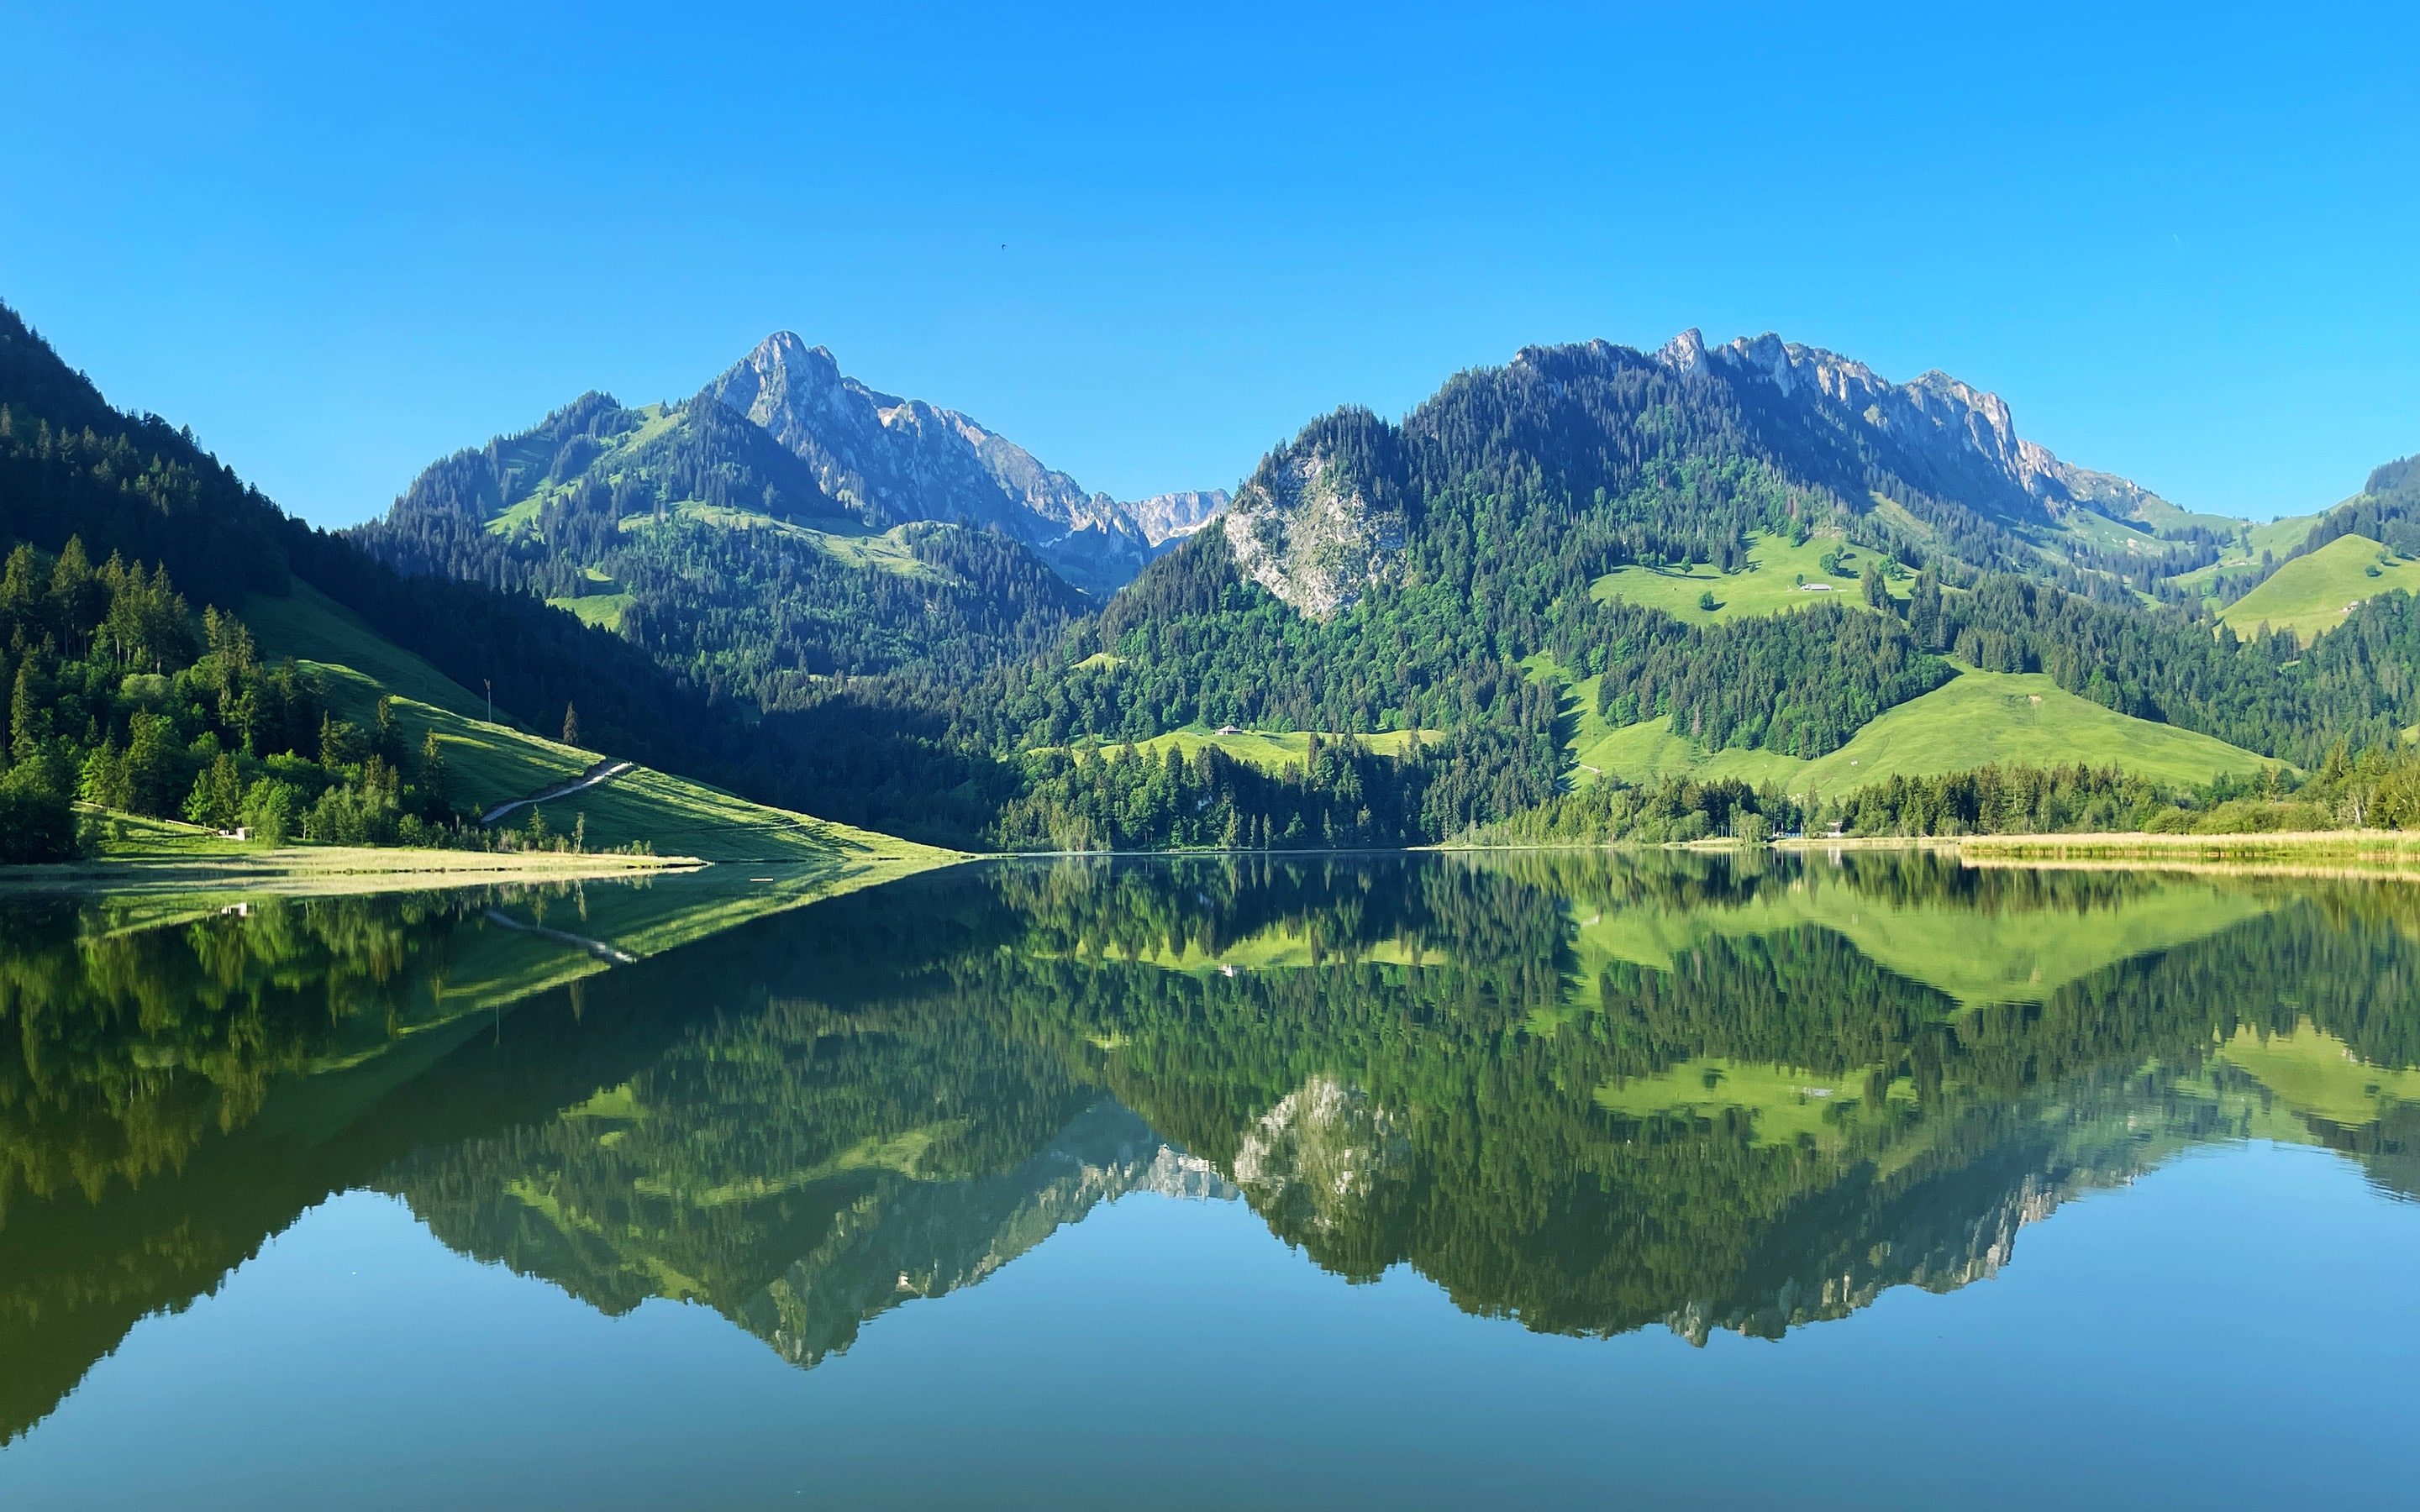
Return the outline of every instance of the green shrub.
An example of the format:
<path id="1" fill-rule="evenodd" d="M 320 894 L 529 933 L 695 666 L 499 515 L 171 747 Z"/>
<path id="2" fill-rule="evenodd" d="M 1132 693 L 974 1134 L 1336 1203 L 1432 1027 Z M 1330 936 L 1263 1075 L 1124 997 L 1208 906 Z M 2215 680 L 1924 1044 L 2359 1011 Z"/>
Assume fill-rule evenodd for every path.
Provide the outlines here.
<path id="1" fill-rule="evenodd" d="M 78 853 L 75 816 L 70 800 L 40 760 L 23 762 L 0 778 L 0 863 L 26 863 L 62 861 L 74 858 Z"/>

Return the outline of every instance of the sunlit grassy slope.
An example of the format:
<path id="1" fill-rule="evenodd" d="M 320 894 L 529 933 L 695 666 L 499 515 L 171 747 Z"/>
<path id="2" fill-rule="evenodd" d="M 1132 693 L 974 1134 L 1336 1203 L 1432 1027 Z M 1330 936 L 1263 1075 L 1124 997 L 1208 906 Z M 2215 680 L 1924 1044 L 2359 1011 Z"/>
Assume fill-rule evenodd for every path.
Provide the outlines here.
<path id="1" fill-rule="evenodd" d="M 592 626 L 610 630 L 618 629 L 623 612 L 635 599 L 635 595 L 628 593 L 590 594 L 579 597 L 561 597 L 546 600 L 551 606 L 564 609 Z"/>
<path id="2" fill-rule="evenodd" d="M 1792 792 L 1835 794 L 1898 775 L 1912 777 L 1968 769 L 1988 764 L 2115 765 L 2164 783 L 2198 784 L 2221 776 L 2258 771 L 2273 764 L 2257 755 L 2198 733 L 2125 716 L 2060 689 L 2048 675 L 1966 671 L 1939 689 L 1885 712 L 1860 729 L 1842 748 L 1802 767 L 1787 779 Z"/>
<path id="3" fill-rule="evenodd" d="M 1616 729 L 1607 727 L 1595 712 L 1596 678 L 1568 685 L 1566 714 L 1575 780 L 1587 783 L 1607 775 L 1637 784 L 1688 775 L 1701 780 L 1731 777 L 1755 784 L 1776 780 L 1792 793 L 1836 795 L 1894 776 L 1920 776 L 1997 764 L 2117 765 L 2160 781 L 2192 785 L 2269 765 L 2262 758 L 2203 734 L 2123 716 L 2059 689 L 2047 675 L 1963 672 L 1941 688 L 1886 712 L 1859 730 L 1843 748 L 1813 762 L 1761 749 L 1707 750 L 1670 731 L 1668 717 Z M 1565 675 L 1544 657 L 1527 663 L 1534 677 L 1567 683 Z"/>
<path id="4" fill-rule="evenodd" d="M 1312 734 L 1302 732 L 1275 733 L 1249 731 L 1233 733 L 1221 733 L 1197 727 L 1174 732 L 1140 742 L 1135 748 L 1153 758 L 1172 747 L 1187 758 L 1204 747 L 1216 748 L 1235 760 L 1270 771 L 1304 762 Z M 1317 737 L 1327 742 L 1354 740 L 1379 753 L 1397 756 L 1410 748 L 1415 738 L 1432 741 L 1443 738 L 1440 733 L 1398 731 L 1355 735 L 1323 733 Z M 1103 747 L 1102 754 L 1129 748 L 1123 747 Z"/>
<path id="5" fill-rule="evenodd" d="M 1578 779 L 1592 780 L 1610 775 L 1636 785 L 1685 775 L 1702 781 L 1732 777 L 1758 786 L 1771 779 L 1790 787 L 1810 764 L 1798 758 L 1760 748 L 1705 751 L 1688 738 L 1672 733 L 1668 716 L 1607 731 L 1586 746 L 1575 746 Z"/>
<path id="6" fill-rule="evenodd" d="M 2394 589 L 2420 594 L 2420 559 L 2397 556 L 2371 538 L 2350 534 L 2282 565 L 2263 583 L 2224 609 L 2219 617 L 2240 634 L 2250 635 L 2265 623 L 2274 629 L 2293 628 L 2305 641 L 2343 623 L 2353 605 Z"/>
<path id="7" fill-rule="evenodd" d="M 1707 624 L 1787 611 L 1827 600 L 1865 608 L 1859 581 L 1866 565 L 1883 560 L 1869 548 L 1850 547 L 1838 536 L 1816 536 L 1794 548 L 1785 536 L 1759 533 L 1749 537 L 1749 569 L 1725 576 L 1710 563 L 1686 568 L 1627 566 L 1599 578 L 1591 584 L 1591 594 L 1602 602 L 1616 598 L 1666 611 L 1688 623 Z M 1835 548 L 1845 554 L 1844 576 L 1827 575 L 1819 559 Z M 1713 592 L 1717 607 L 1710 613 L 1699 607 L 1702 594 Z M 1906 598 L 1911 585 L 1903 581 L 1890 585 L 1896 597 Z M 1801 585 L 1794 579 L 1803 575 L 1807 585 L 1829 585 L 1829 592 Z"/>
<path id="8" fill-rule="evenodd" d="M 1670 733 L 1668 717 L 1621 728 L 1609 726 L 1597 712 L 1598 677 L 1572 681 L 1568 671 L 1543 653 L 1526 659 L 1521 665 L 1533 680 L 1549 682 L 1562 687 L 1566 748 L 1575 763 L 1572 778 L 1578 783 L 1592 782 L 1608 774 L 1634 783 L 1689 774 L 1702 780 L 1732 776 L 1755 784 L 1773 779 L 1786 781 L 1807 764 L 1795 758 L 1759 749 L 1701 752 L 1692 742 Z"/>
<path id="9" fill-rule="evenodd" d="M 347 610 L 298 583 L 293 599 L 253 596 L 244 612 L 265 657 L 295 656 L 318 670 L 338 715 L 366 724 L 381 691 L 397 697 L 397 716 L 415 748 L 424 730 L 434 729 L 445 753 L 454 802 L 486 809 L 582 772 L 602 759 L 600 754 L 475 717 L 482 705 L 423 661 L 383 640 Z M 768 860 L 852 869 L 900 863 L 936 864 L 951 854 L 754 803 L 692 780 L 638 766 L 607 783 L 548 801 L 541 808 L 555 831 L 568 833 L 584 814 L 588 845 L 604 849 L 644 840 L 659 854 L 690 856 L 710 860 Z"/>
<path id="10" fill-rule="evenodd" d="M 2246 540 L 2223 547 L 2216 563 L 2170 579 L 2171 582 L 2189 589 L 2200 589 L 2206 595 L 2211 584 L 2219 574 L 2238 570 L 2256 563 L 2265 551 L 2280 558 L 2303 543 L 2321 516 L 2316 514 L 2288 517 L 2253 526 Z"/>

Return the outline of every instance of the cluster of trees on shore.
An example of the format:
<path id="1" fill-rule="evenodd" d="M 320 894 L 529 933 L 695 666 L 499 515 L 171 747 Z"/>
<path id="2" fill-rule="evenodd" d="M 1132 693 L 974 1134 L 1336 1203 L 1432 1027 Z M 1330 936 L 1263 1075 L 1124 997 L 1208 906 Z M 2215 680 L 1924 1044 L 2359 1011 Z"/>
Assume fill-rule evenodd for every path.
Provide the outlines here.
<path id="1" fill-rule="evenodd" d="M 1304 759 L 1271 772 L 1205 745 L 1187 756 L 1173 743 L 1159 749 L 1119 746 L 1101 752 L 1046 751 L 1032 757 L 1025 790 L 1004 806 L 994 832 L 1004 848 L 1068 850 L 1180 848 L 1285 850 L 1401 846 L 1466 831 L 1492 810 L 1504 789 L 1529 779 L 1516 744 L 1491 731 L 1467 731 L 1394 757 L 1375 753 L 1358 740 L 1309 738 Z M 1526 795 L 1531 804 L 1545 799 L 1553 790 L 1542 786 Z"/>
<path id="2" fill-rule="evenodd" d="M 347 843 L 459 844 L 463 820 L 450 806 L 444 758 L 432 731 L 411 742 L 387 698 L 379 700 L 373 727 L 365 730 L 331 712 L 323 687 L 289 662 L 263 664 L 242 622 L 206 605 L 197 625 L 166 570 L 112 557 L 96 568 L 75 537 L 53 559 L 20 543 L 0 568 L 0 673 L 9 687 L 0 782 L 0 860 L 66 860 L 80 849 L 74 799 L 130 814 L 185 820 L 219 830 L 247 829 L 271 844 L 294 836 Z"/>
<path id="3" fill-rule="evenodd" d="M 1773 782 L 1756 786 L 1736 779 L 1673 778 L 1637 787 L 1610 779 L 1560 794 L 1528 810 L 1480 829 L 1472 838 L 1482 843 L 1662 843 L 1727 839 L 1756 842 L 1792 833 L 1895 838 L 2097 832 L 2231 834 L 2356 828 L 2420 829 L 2420 750 L 2402 745 L 2352 753 L 2339 744 L 2315 772 L 2300 779 L 2284 766 L 2188 788 L 2161 783 L 2113 765 L 1986 764 L 1975 769 L 1916 777 L 1900 775 L 1827 799 L 1791 795 Z"/>

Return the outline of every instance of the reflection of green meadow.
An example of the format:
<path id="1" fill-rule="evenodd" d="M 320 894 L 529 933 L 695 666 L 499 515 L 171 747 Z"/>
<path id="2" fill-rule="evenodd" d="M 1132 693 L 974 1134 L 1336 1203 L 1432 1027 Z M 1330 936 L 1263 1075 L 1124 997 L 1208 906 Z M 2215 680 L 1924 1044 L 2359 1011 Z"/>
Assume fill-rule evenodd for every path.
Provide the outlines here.
<path id="1" fill-rule="evenodd" d="M 2261 895 L 2190 879 L 2134 887 L 2106 898 L 2056 906 L 1978 906 L 1971 901 L 1920 895 L 1896 898 L 1860 889 L 1818 853 L 1789 884 L 1760 890 L 1752 901 L 1730 907 L 1673 908 L 1647 901 L 1630 907 L 1595 909 L 1575 920 L 1575 942 L 1585 981 L 1600 962 L 1621 961 L 1665 970 L 1708 936 L 1768 934 L 1809 925 L 1838 932 L 1874 961 L 1913 980 L 1933 987 L 1960 1005 L 2039 999 L 2104 966 L 2218 933 L 2274 906 Z"/>
<path id="2" fill-rule="evenodd" d="M 2319 1118 L 2342 1126 L 2373 1124 L 2402 1104 L 2420 1105 L 2420 1070 L 2380 1067 L 2364 1061 L 2339 1039 L 2304 1022 L 2284 1033 L 2269 1033 L 2248 1026 L 2239 1029 L 2217 1052 L 2223 1059 L 2247 1072 L 2300 1116 Z"/>

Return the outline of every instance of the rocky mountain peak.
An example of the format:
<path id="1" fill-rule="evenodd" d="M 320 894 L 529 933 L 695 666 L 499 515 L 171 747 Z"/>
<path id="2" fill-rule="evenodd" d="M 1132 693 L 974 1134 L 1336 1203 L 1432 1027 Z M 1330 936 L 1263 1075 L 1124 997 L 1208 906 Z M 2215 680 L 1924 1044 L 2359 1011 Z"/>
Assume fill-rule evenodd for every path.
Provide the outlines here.
<path id="1" fill-rule="evenodd" d="M 788 331 L 771 334 L 706 388 L 704 394 L 747 418 L 813 467 L 823 490 L 879 525 L 912 519 L 970 520 L 1022 540 L 1071 583 L 1103 594 L 1129 581 L 1144 563 L 1225 506 L 1221 491 L 1163 495 L 1132 505 L 1083 488 L 1071 476 L 1046 466 L 1021 447 L 962 412 L 876 391 L 843 372 L 832 352 Z"/>
<path id="2" fill-rule="evenodd" d="M 1697 328 L 1690 328 L 1679 333 L 1654 353 L 1652 358 L 1661 364 L 1683 373 L 1700 374 L 1706 370 L 1707 363 L 1706 349 L 1701 332 Z"/>
<path id="3" fill-rule="evenodd" d="M 1327 447 L 1314 444 L 1291 448 L 1265 460 L 1222 516 L 1225 538 L 1240 571 L 1307 618 L 1325 622 L 1353 605 L 1369 583 L 1392 572 L 1407 537 L 1403 513 L 1371 498 Z"/>
<path id="4" fill-rule="evenodd" d="M 1781 401 L 1832 407 L 1843 419 L 1879 434 L 1944 480 L 1965 479 L 2013 491 L 2052 516 L 2073 506 L 2140 522 L 2175 507 L 2125 479 L 2075 467 L 2017 433 L 2010 407 L 1999 396 L 1934 368 L 1903 384 L 1893 384 L 1863 363 L 1767 332 L 1709 348 L 1694 328 L 1674 337 L 1647 359 L 1675 372 L 1712 375 L 1770 391 Z M 1969 492 L 1946 480 L 1941 486 L 1952 493 Z"/>

